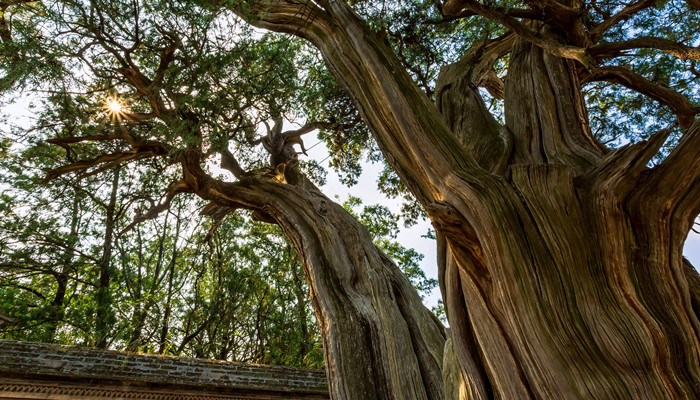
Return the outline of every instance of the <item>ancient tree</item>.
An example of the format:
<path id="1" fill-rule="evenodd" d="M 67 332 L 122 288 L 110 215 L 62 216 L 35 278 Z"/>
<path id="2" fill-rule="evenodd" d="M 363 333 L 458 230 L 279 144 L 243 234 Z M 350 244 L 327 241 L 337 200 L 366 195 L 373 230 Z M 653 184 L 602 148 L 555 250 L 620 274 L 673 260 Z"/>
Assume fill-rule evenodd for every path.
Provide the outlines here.
<path id="1" fill-rule="evenodd" d="M 177 194 L 193 193 L 212 202 L 203 212 L 218 218 L 235 209 L 250 209 L 258 219 L 280 225 L 302 259 L 324 342 L 326 363 L 335 399 L 438 399 L 446 395 L 472 399 L 700 398 L 700 288 L 697 274 L 682 257 L 682 246 L 700 210 L 700 123 L 696 121 L 697 70 L 697 2 L 560 2 L 556 1 L 492 2 L 457 0 L 421 5 L 436 17 L 421 23 L 435 25 L 476 21 L 492 27 L 453 62 L 430 74 L 413 63 L 412 48 L 419 39 L 380 24 L 383 11 L 373 14 L 364 2 L 271 0 L 198 2 L 213 12 L 232 11 L 252 26 L 307 40 L 318 52 L 355 107 L 389 165 L 427 213 L 437 232 L 441 288 L 452 336 L 443 358 L 444 332 L 391 261 L 372 244 L 364 227 L 321 193 L 302 170 L 294 146 L 311 130 L 351 130 L 361 122 L 346 118 L 311 121 L 297 129 L 284 129 L 284 117 L 274 101 L 270 102 L 263 135 L 250 130 L 252 116 L 243 112 L 201 113 L 177 91 L 195 86 L 196 76 L 177 87 L 167 84 L 174 73 L 190 72 L 188 36 L 152 23 L 158 37 L 148 68 L 137 55 L 143 40 L 139 25 L 111 24 L 105 8 L 89 7 L 62 22 L 88 46 L 100 46 L 111 60 L 110 78 L 130 87 L 144 106 L 110 135 L 62 135 L 50 141 L 71 151 L 82 143 L 109 142 L 118 150 L 70 163 L 49 172 L 48 179 L 72 172 L 93 173 L 132 160 L 163 156 L 179 167 L 182 176 L 170 185 L 163 200 L 142 218 L 161 212 Z M 630 144 L 607 147 L 592 129 L 596 105 L 588 88 L 599 81 L 658 102 L 674 121 L 654 132 L 638 132 Z M 246 168 L 228 145 L 263 146 L 270 158 L 265 166 Z M 653 74 L 635 71 L 636 59 L 662 56 L 675 66 Z M 231 178 L 219 179 L 205 165 L 216 155 Z M 211 141 L 212 120 L 224 119 L 230 130 Z M 150 131 L 155 123 L 169 132 L 186 132 L 184 141 Z M 671 21 L 686 27 L 676 35 L 663 27 Z M 489 103 L 503 105 L 502 115 L 486 105 L 487 91 Z M 140 16 L 126 6 L 116 16 Z M 220 81 L 209 81 L 213 90 L 226 91 Z M 634 112 L 621 101 L 619 115 Z"/>
<path id="2" fill-rule="evenodd" d="M 700 327 L 697 310 L 698 292 L 681 254 L 684 241 L 700 209 L 700 125 L 694 117 L 700 110 L 684 95 L 608 60 L 640 48 L 663 51 L 685 60 L 699 58 L 699 49 L 661 37 L 629 37 L 619 42 L 601 41 L 607 30 L 656 4 L 645 0 L 600 11 L 594 2 L 525 2 L 523 9 L 459 0 L 437 5 L 445 17 L 481 16 L 502 25 L 508 33 L 474 47 L 457 63 L 443 69 L 436 86 L 434 103 L 415 83 L 391 48 L 346 3 L 321 1 L 302 3 L 281 1 L 234 4 L 233 8 L 254 25 L 303 37 L 317 47 L 336 77 L 350 94 L 389 163 L 426 210 L 439 235 L 441 283 L 452 333 L 452 340 L 468 398 L 695 398 L 700 396 Z M 649 139 L 611 151 L 592 136 L 582 89 L 583 83 L 597 80 L 614 82 L 661 102 L 674 112 L 683 135 L 665 159 L 651 169 L 647 165 L 667 139 L 671 128 L 654 133 Z M 500 125 L 487 111 L 476 88 L 486 86 L 504 97 L 505 125 Z M 493 73 L 492 64 L 506 53 L 510 54 L 505 83 Z M 685 12 L 692 17 L 697 3 L 689 3 Z"/>

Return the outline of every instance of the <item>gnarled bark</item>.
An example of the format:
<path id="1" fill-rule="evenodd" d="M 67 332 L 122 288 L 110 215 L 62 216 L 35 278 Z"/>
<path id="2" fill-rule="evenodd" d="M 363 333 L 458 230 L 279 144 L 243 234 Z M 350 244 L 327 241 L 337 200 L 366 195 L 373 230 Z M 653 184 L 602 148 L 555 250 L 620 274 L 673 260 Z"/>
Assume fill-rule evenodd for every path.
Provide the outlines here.
<path id="1" fill-rule="evenodd" d="M 436 92 L 443 117 L 413 83 L 386 45 L 378 40 L 344 3 L 323 1 L 303 6 L 278 1 L 258 4 L 255 25 L 308 38 L 320 50 L 332 71 L 352 96 L 390 164 L 424 206 L 443 242 L 441 277 L 454 350 L 463 375 L 458 380 L 474 398 L 542 399 L 563 398 L 700 398 L 698 322 L 690 300 L 687 279 L 681 268 L 681 245 L 689 228 L 688 220 L 698 214 L 697 167 L 687 157 L 697 157 L 698 149 L 682 152 L 686 168 L 677 169 L 683 184 L 668 196 L 647 192 L 673 183 L 671 179 L 645 185 L 667 167 L 661 166 L 649 173 L 645 165 L 663 141 L 610 153 L 591 137 L 573 58 L 590 67 L 591 59 L 576 49 L 559 44 L 556 34 L 545 29 L 534 30 L 470 1 L 459 1 L 458 12 L 464 7 L 505 24 L 520 36 L 511 50 L 509 72 L 505 87 L 506 125 L 513 138 L 513 153 L 502 176 L 491 159 L 506 152 L 495 123 L 483 111 L 472 77 L 450 79 Z M 641 198 L 654 197 L 653 212 L 646 213 Z M 697 134 L 691 132 L 685 142 L 695 142 Z M 471 113 L 469 120 L 456 120 Z"/>
<path id="2" fill-rule="evenodd" d="M 445 338 L 444 327 L 424 305 L 414 288 L 394 263 L 373 244 L 369 232 L 343 208 L 326 197 L 296 169 L 292 160 L 284 171 L 284 182 L 249 176 L 235 183 L 226 183 L 214 180 L 204 174 L 194 157 L 183 158 L 185 181 L 197 194 L 221 207 L 252 209 L 261 220 L 279 224 L 301 258 L 324 345 L 326 367 L 333 399 L 443 399 L 441 368 Z"/>

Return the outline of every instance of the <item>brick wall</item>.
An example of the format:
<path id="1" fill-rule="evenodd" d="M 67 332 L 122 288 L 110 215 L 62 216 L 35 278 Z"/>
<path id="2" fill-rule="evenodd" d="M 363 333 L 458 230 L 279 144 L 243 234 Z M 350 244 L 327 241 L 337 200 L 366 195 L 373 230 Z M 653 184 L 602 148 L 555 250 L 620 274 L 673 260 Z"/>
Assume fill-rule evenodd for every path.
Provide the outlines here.
<path id="1" fill-rule="evenodd" d="M 14 374 L 114 380 L 158 384 L 173 384 L 215 389 L 236 389 L 289 392 L 328 394 L 328 386 L 324 371 L 196 359 L 166 356 L 138 354 L 118 351 L 104 350 L 18 341 L 0 340 L 0 376 L 2 372 Z"/>

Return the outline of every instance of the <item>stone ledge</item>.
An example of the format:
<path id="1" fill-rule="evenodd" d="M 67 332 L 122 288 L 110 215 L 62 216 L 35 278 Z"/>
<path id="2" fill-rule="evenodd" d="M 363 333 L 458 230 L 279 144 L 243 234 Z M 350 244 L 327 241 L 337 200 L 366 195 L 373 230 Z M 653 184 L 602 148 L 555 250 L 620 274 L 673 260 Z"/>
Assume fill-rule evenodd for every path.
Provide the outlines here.
<path id="1" fill-rule="evenodd" d="M 52 377 L 76 379 L 120 381 L 160 386 L 196 387 L 218 392 L 222 390 L 235 390 L 256 391 L 294 394 L 299 393 L 328 395 L 328 386 L 325 371 L 239 363 L 211 360 L 191 359 L 171 356 L 151 355 L 39 343 L 4 340 L 0 340 L 0 376 Z"/>

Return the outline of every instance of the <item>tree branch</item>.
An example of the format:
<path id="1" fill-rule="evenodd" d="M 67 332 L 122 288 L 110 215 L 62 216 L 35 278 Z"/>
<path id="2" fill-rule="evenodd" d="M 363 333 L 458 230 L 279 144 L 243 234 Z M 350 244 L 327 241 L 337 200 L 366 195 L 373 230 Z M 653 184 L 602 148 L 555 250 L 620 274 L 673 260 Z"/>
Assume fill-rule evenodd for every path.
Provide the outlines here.
<path id="1" fill-rule="evenodd" d="M 686 130 L 678 144 L 664 161 L 653 169 L 657 170 L 656 175 L 663 176 L 664 181 L 677 190 L 684 185 L 686 186 L 700 176 L 700 120 L 696 120 L 691 127 Z"/>
<path id="2" fill-rule="evenodd" d="M 298 144 L 300 147 L 304 155 L 307 155 L 301 136 L 311 132 L 318 129 L 328 128 L 333 126 L 333 124 L 324 122 L 313 122 L 307 124 L 296 130 L 291 130 L 283 132 L 281 135 L 284 141 L 283 145 L 294 144 Z"/>
<path id="3" fill-rule="evenodd" d="M 633 189 L 638 178 L 647 168 L 647 164 L 658 152 L 668 138 L 675 126 L 671 125 L 651 135 L 649 139 L 616 149 L 605 155 L 586 175 L 582 176 L 580 180 L 594 182 L 595 186 L 604 190 L 612 189 L 621 197 Z"/>
<path id="4" fill-rule="evenodd" d="M 220 151 L 221 157 L 221 161 L 220 166 L 233 174 L 235 178 L 240 179 L 244 178 L 246 175 L 246 171 L 241 167 L 239 163 L 235 157 L 228 148 L 224 148 Z"/>
<path id="5" fill-rule="evenodd" d="M 669 88 L 648 80 L 644 77 L 626 68 L 615 66 L 598 67 L 591 72 L 584 72 L 581 78 L 582 83 L 596 81 L 606 81 L 622 85 L 653 99 L 662 104 L 666 105 L 677 115 L 681 128 L 686 129 L 690 127 L 695 120 L 695 115 L 700 113 L 700 107 L 694 106 L 686 96 Z"/>
<path id="6" fill-rule="evenodd" d="M 182 179 L 171 184 L 166 193 L 164 200 L 160 203 L 150 208 L 146 213 L 136 216 L 133 221 L 118 234 L 119 237 L 128 232 L 141 222 L 155 218 L 161 213 L 169 208 L 174 197 L 178 194 L 192 191 L 188 184 Z"/>
<path id="7" fill-rule="evenodd" d="M 686 233 L 691 229 L 700 206 L 700 120 L 696 120 L 690 128 L 686 130 L 678 144 L 664 161 L 646 173 L 639 193 L 653 193 L 658 199 L 657 203 L 666 211 L 671 210 L 678 219 L 674 223 L 679 224 Z"/>
<path id="8" fill-rule="evenodd" d="M 628 50 L 644 48 L 660 50 L 679 58 L 682 60 L 686 60 L 690 59 L 695 60 L 700 59 L 700 47 L 691 47 L 668 39 L 653 37 L 640 37 L 627 41 L 598 44 L 593 46 L 588 49 L 590 54 L 598 61 L 605 59 L 626 55 L 625 51 Z"/>
<path id="9" fill-rule="evenodd" d="M 458 136 L 466 149 L 472 153 L 482 167 L 493 172 L 501 173 L 501 164 L 508 162 L 510 151 L 507 138 L 502 136 L 505 131 L 487 110 L 477 87 L 485 87 L 495 98 L 503 98 L 504 90 L 503 83 L 493 69 L 493 64 L 511 49 L 517 36 L 510 32 L 500 37 L 475 45 L 457 62 L 441 68 L 436 87 L 436 105 L 450 125 L 451 130 Z M 482 146 L 476 150 L 474 146 Z"/>
<path id="10" fill-rule="evenodd" d="M 36 290 L 30 287 L 25 286 L 20 284 L 7 284 L 9 285 L 4 285 L 2 286 L 11 287 L 15 287 L 26 291 L 35 295 L 43 300 L 46 300 L 46 297 L 42 294 Z"/>
<path id="11" fill-rule="evenodd" d="M 584 48 L 563 44 L 558 42 L 552 38 L 535 31 L 515 18 L 506 14 L 504 10 L 494 7 L 488 7 L 475 0 L 447 0 L 442 8 L 447 15 L 451 13 L 458 13 L 465 8 L 472 11 L 481 16 L 498 23 L 511 30 L 528 41 L 554 55 L 559 57 L 573 59 L 578 61 L 588 68 L 592 67 L 595 63 L 593 59 Z"/>
<path id="12" fill-rule="evenodd" d="M 590 30 L 590 38 L 592 43 L 596 43 L 603 35 L 608 30 L 619 23 L 628 19 L 636 13 L 639 12 L 656 4 L 658 0 L 642 0 L 629 4 L 616 14 L 607 18 Z"/>
<path id="13" fill-rule="evenodd" d="M 146 157 L 166 156 L 168 152 L 164 146 L 158 142 L 152 141 L 146 141 L 142 142 L 136 142 L 134 147 L 128 151 L 109 154 L 100 156 L 92 159 L 79 161 L 57 168 L 44 170 L 47 174 L 41 184 L 45 184 L 58 177 L 74 171 L 84 171 L 92 167 L 102 164 L 108 163 L 106 167 L 102 167 L 95 171 L 89 173 L 88 175 L 92 175 L 103 171 L 119 163 L 139 158 Z"/>

